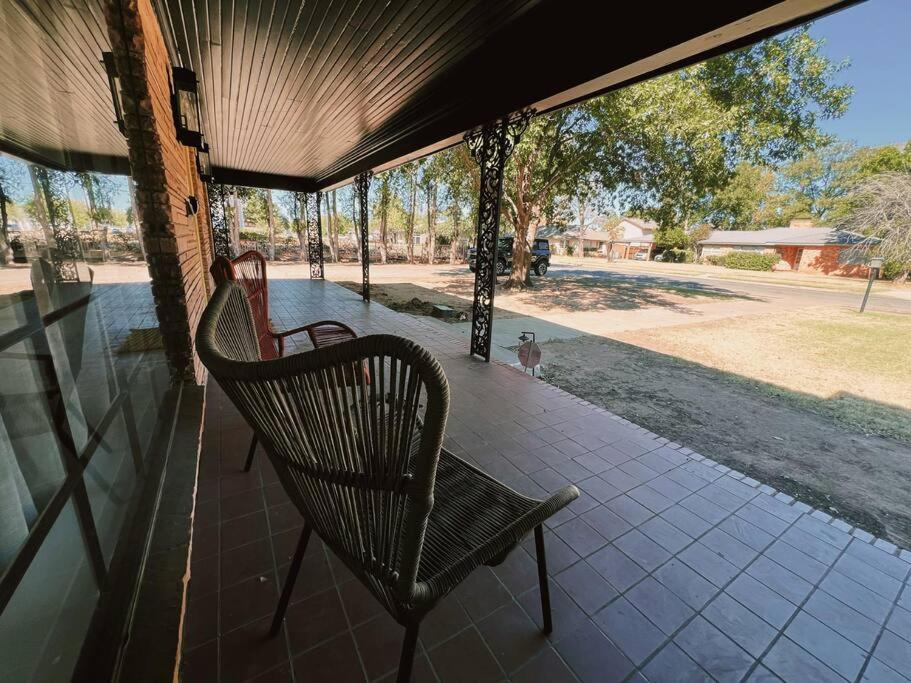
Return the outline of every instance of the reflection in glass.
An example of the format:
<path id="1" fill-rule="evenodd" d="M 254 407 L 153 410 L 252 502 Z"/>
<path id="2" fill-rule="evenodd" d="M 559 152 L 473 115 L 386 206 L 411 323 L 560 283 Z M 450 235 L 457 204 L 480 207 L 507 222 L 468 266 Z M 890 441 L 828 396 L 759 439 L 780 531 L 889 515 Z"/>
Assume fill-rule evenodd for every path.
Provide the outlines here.
<path id="1" fill-rule="evenodd" d="M 0 419 L 0 681 L 69 680 L 99 599 L 99 587 L 107 584 L 121 538 L 149 469 L 148 454 L 169 380 L 128 178 L 53 171 L 0 155 Z"/>

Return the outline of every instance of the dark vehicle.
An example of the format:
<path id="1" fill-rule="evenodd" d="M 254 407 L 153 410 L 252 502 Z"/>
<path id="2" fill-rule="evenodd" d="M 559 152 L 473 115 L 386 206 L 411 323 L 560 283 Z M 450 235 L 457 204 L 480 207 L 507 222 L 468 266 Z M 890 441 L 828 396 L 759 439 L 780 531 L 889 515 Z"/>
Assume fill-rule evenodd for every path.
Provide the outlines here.
<path id="1" fill-rule="evenodd" d="M 535 239 L 531 248 L 531 270 L 535 275 L 544 276 L 549 268 L 550 258 L 549 240 L 545 239 Z M 501 237 L 498 241 L 497 254 L 496 275 L 503 275 L 511 271 L 514 237 Z M 476 268 L 476 247 L 470 247 L 467 258 L 470 271 L 474 272 Z"/>

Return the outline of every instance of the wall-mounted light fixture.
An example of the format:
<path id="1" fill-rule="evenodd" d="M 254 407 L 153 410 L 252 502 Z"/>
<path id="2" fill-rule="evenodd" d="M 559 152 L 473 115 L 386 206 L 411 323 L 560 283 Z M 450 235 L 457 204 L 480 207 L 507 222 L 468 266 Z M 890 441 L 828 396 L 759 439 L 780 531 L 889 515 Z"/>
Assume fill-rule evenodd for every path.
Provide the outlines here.
<path id="1" fill-rule="evenodd" d="M 199 210 L 199 206 L 198 199 L 194 196 L 188 196 L 185 201 L 185 209 L 187 217 L 191 217 L 197 214 Z"/>
<path id="2" fill-rule="evenodd" d="M 101 62 L 105 69 L 107 75 L 109 88 L 110 89 L 116 118 L 114 122 L 118 127 L 121 134 L 126 135 L 126 128 L 123 116 L 123 109 L 121 97 L 121 86 L 120 79 L 114 59 L 113 53 L 109 52 L 103 52 Z"/>
<path id="3" fill-rule="evenodd" d="M 192 70 L 180 67 L 174 67 L 172 71 L 172 108 L 178 141 L 187 146 L 201 148 L 202 144 L 202 129 L 196 75 Z"/>
<path id="4" fill-rule="evenodd" d="M 197 167 L 200 178 L 204 181 L 209 181 L 212 177 L 212 171 L 208 144 L 204 140 L 201 146 L 197 152 Z"/>

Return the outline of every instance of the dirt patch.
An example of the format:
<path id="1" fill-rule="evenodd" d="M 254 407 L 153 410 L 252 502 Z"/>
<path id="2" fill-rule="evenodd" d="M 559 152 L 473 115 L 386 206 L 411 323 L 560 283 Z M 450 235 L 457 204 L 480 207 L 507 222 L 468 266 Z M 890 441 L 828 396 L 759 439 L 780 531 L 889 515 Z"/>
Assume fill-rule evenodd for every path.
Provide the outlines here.
<path id="1" fill-rule="evenodd" d="M 471 320 L 472 298 L 467 299 L 448 293 L 408 283 L 370 284 L 371 299 L 393 310 L 414 315 L 433 316 L 433 305 L 445 305 L 454 309 L 456 314 L 449 318 L 440 318 L 446 322 L 455 323 Z M 338 281 L 337 284 L 357 293 L 361 292 L 361 283 L 346 281 Z M 516 317 L 517 314 L 495 307 L 495 319 Z"/>
<path id="2" fill-rule="evenodd" d="M 768 385 L 615 340 L 589 336 L 541 344 L 546 362 L 542 375 L 546 381 L 775 487 L 808 503 L 905 547 L 911 547 L 911 504 L 907 485 L 911 471 L 911 443 L 869 434 L 833 422 L 830 418 L 791 400 L 779 387 L 772 393 Z"/>

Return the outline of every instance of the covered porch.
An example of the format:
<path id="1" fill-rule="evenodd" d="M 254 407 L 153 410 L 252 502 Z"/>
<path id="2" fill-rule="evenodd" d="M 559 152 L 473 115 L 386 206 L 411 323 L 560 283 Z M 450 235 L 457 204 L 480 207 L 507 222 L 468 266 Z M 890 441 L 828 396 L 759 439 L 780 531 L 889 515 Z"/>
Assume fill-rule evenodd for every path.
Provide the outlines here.
<path id="1" fill-rule="evenodd" d="M 278 328 L 330 317 L 346 320 L 359 334 L 392 333 L 413 339 L 432 352 L 444 366 L 453 395 L 445 446 L 521 492 L 538 497 L 574 482 L 583 496 L 549 521 L 546 539 L 555 630 L 548 638 L 540 633 L 540 606 L 533 540 L 528 538 L 500 567 L 479 569 L 428 617 L 422 629 L 413 678 L 420 681 L 706 680 L 891 680 L 906 667 L 911 553 L 897 548 L 600 408 L 498 362 L 485 363 L 467 355 L 464 340 L 416 317 L 398 313 L 329 282 L 316 280 L 274 280 L 272 286 L 272 317 Z M 249 474 L 242 471 L 249 429 L 216 384 L 209 381 L 192 536 L 188 596 L 183 626 L 181 671 L 184 681 L 393 680 L 404 631 L 320 542 L 310 545 L 282 631 L 269 639 L 269 623 L 303 523 L 261 452 Z"/>

